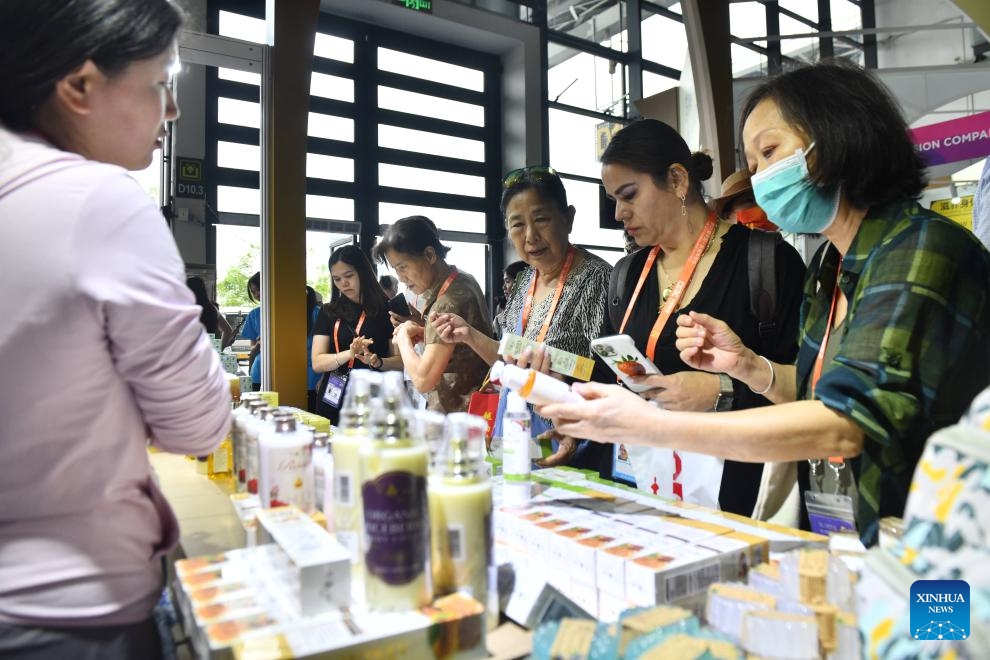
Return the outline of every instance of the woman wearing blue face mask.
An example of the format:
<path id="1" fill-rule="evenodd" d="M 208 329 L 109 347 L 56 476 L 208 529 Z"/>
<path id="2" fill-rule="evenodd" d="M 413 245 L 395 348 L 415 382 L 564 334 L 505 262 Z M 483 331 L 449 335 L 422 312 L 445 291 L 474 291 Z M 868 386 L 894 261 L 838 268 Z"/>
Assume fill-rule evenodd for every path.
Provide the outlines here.
<path id="1" fill-rule="evenodd" d="M 726 373 L 781 405 L 709 416 L 652 409 L 622 389 L 591 384 L 574 388 L 592 401 L 581 405 L 547 405 L 541 413 L 554 418 L 561 433 L 604 441 L 623 441 L 678 448 L 745 461 L 793 461 L 798 470 L 804 524 L 819 532 L 854 528 L 867 545 L 876 542 L 879 518 L 903 514 L 910 480 L 927 436 L 957 419 L 990 376 L 990 255 L 968 231 L 916 203 L 925 184 L 923 166 L 915 153 L 905 123 L 889 93 L 866 72 L 850 65 L 820 64 L 789 72 L 758 86 L 742 109 L 742 140 L 757 202 L 784 232 L 821 233 L 829 240 L 814 256 L 805 282 L 799 350 L 796 365 L 777 364 L 747 348 L 724 322 L 702 314 L 679 316 L 678 344 L 683 361 L 696 368 Z"/>

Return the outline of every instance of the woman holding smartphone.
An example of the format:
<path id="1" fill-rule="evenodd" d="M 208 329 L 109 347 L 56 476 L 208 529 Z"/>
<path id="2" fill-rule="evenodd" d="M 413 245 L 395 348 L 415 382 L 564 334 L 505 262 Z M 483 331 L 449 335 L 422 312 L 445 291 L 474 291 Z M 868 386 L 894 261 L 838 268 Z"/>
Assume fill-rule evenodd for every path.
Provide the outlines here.
<path id="1" fill-rule="evenodd" d="M 615 272 L 626 273 L 608 304 L 617 305 L 621 322 L 612 331 L 631 336 L 640 352 L 649 358 L 663 374 L 639 377 L 638 384 L 649 388 L 640 395 L 667 410 L 720 412 L 769 405 L 767 398 L 727 376 L 694 370 L 682 361 L 675 345 L 676 316 L 693 310 L 727 319 L 751 345 L 759 345 L 771 359 L 792 360 L 797 352 L 797 328 L 804 263 L 793 248 L 779 240 L 774 252 L 777 301 L 772 331 L 760 333 L 759 320 L 751 311 L 749 244 L 753 231 L 719 220 L 703 198 L 701 182 L 713 175 L 712 158 L 702 153 L 691 153 L 682 137 L 666 123 L 644 118 L 617 132 L 602 155 L 602 181 L 608 195 L 616 201 L 616 219 L 641 249 L 624 258 L 625 267 L 616 266 Z M 753 515 L 764 467 L 762 463 L 724 462 L 717 504 L 724 510 L 748 516 Z M 657 487 L 665 495 L 677 495 L 677 476 L 648 474 L 639 488 Z M 674 452 L 669 464 L 690 470 L 687 454 Z M 708 505 L 716 503 L 681 491 L 684 499 Z M 635 456 L 631 458 L 638 482 L 643 476 Z M 640 466 L 652 457 L 640 455 Z"/>
<path id="2" fill-rule="evenodd" d="M 431 220 L 423 216 L 412 216 L 398 220 L 389 227 L 375 248 L 375 257 L 391 265 L 401 282 L 416 295 L 423 297 L 425 326 L 407 319 L 394 328 L 394 341 L 416 390 L 427 396 L 427 408 L 446 413 L 467 410 L 471 394 L 480 386 L 489 366 L 468 347 L 445 343 L 439 336 L 431 319 L 437 314 L 447 312 L 458 314 L 474 327 L 487 334 L 491 334 L 491 318 L 483 292 L 475 279 L 446 262 L 447 247 L 441 244 L 437 228 Z M 414 349 L 419 342 L 425 344 L 421 355 Z"/>
<path id="3" fill-rule="evenodd" d="M 311 356 L 313 372 L 325 374 L 317 389 L 316 412 L 337 425 L 349 374 L 354 369 L 380 369 L 401 368 L 401 358 L 391 358 L 391 339 L 393 330 L 388 314 L 387 299 L 367 257 L 357 245 L 346 245 L 334 251 L 328 261 L 331 278 L 331 299 L 321 310 L 314 326 Z"/>

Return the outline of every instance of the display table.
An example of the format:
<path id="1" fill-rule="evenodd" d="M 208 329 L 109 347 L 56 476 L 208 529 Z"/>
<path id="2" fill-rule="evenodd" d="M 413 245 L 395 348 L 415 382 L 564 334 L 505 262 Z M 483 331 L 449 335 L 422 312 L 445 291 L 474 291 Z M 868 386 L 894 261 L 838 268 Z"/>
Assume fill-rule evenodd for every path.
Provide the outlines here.
<path id="1" fill-rule="evenodd" d="M 196 465 L 184 456 L 152 451 L 149 457 L 160 487 L 175 512 L 180 528 L 180 543 L 174 558 L 191 557 L 214 554 L 244 546 L 244 532 L 231 504 L 229 495 L 235 491 L 232 479 L 212 480 L 196 471 Z"/>
<path id="2" fill-rule="evenodd" d="M 564 614 L 613 622 L 628 608 L 668 603 L 700 610 L 709 585 L 719 581 L 744 579 L 749 567 L 768 560 L 769 553 L 825 543 L 826 538 L 680 502 L 666 500 L 597 479 L 596 475 L 567 467 L 535 471 L 521 502 L 512 496 L 520 484 L 506 485 L 499 476 L 494 479 L 494 542 L 499 576 L 500 608 L 508 618 L 531 630 Z M 171 559 L 216 555 L 245 546 L 245 530 L 230 499 L 234 491 L 232 480 L 211 480 L 184 457 L 153 452 L 150 458 L 162 490 L 174 509 L 181 528 L 180 546 Z M 510 625 L 506 635 L 491 634 L 489 641 L 502 642 L 515 650 L 494 654 L 501 657 L 517 657 L 520 644 L 528 644 L 528 633 Z"/>

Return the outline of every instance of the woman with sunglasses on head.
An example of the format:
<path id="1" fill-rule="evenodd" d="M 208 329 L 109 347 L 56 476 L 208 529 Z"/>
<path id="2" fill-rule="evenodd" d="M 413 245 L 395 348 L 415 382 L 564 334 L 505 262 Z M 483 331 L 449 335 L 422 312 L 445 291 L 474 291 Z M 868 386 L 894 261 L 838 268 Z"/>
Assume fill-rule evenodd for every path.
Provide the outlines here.
<path id="1" fill-rule="evenodd" d="M 823 63 L 790 71 L 757 86 L 743 107 L 741 135 L 757 201 L 783 232 L 822 233 L 829 240 L 813 257 L 804 284 L 800 345 L 796 364 L 769 359 L 724 321 L 697 312 L 678 317 L 678 347 L 684 360 L 696 368 L 728 373 L 748 388 L 763 391 L 778 406 L 709 416 L 654 409 L 615 387 L 578 388 L 588 400 L 581 406 L 548 406 L 544 411 L 569 431 L 609 442 L 615 437 L 656 447 L 677 448 L 746 461 L 791 461 L 799 474 L 805 525 L 821 531 L 854 529 L 867 546 L 877 541 L 880 518 L 903 515 L 911 479 L 928 435 L 959 420 L 967 405 L 986 384 L 990 367 L 990 255 L 969 231 L 917 204 L 924 185 L 924 166 L 915 151 L 896 101 L 870 73 L 848 64 Z"/>
<path id="2" fill-rule="evenodd" d="M 703 153 L 691 153 L 681 136 L 666 123 L 646 118 L 624 128 L 614 136 L 602 155 L 602 181 L 608 195 L 616 200 L 616 218 L 641 249 L 624 258 L 626 278 L 614 288 L 620 295 L 609 303 L 616 306 L 613 317 L 622 319 L 613 332 L 630 335 L 641 353 L 653 361 L 663 375 L 640 377 L 640 384 L 651 387 L 641 396 L 668 410 L 719 412 L 769 405 L 769 401 L 730 378 L 697 370 L 681 361 L 676 345 L 676 316 L 694 310 L 729 319 L 750 342 L 780 362 L 795 357 L 801 276 L 806 268 L 794 248 L 780 241 L 774 247 L 777 300 L 773 331 L 760 333 L 760 320 L 751 312 L 749 230 L 719 220 L 702 195 L 702 181 L 712 176 L 712 159 Z M 641 452 L 631 460 L 639 487 L 658 491 L 663 483 L 663 493 L 743 515 L 753 515 L 763 473 L 763 464 L 727 461 L 721 466 L 721 484 L 704 484 L 704 492 L 677 493 L 677 477 L 670 481 L 649 466 L 670 465 L 673 474 L 681 464 L 685 477 L 692 474 L 691 456 L 657 449 L 669 456 Z M 698 465 L 718 473 L 718 464 L 705 456 Z"/>
<path id="3" fill-rule="evenodd" d="M 201 311 L 185 283 L 184 265 L 160 209 L 127 171 L 147 168 L 179 111 L 169 90 L 182 14 L 166 0 L 36 0 L 0 3 L 0 237 L 0 309 L 4 318 L 0 339 L 0 529 L 0 658 L 151 659 L 162 657 L 161 639 L 151 614 L 164 587 L 163 558 L 178 543 L 179 525 L 151 473 L 148 445 L 179 454 L 208 455 L 226 435 L 231 425 L 230 392 L 219 358 L 199 321 Z"/>
<path id="4" fill-rule="evenodd" d="M 331 299 L 321 310 L 314 325 L 311 355 L 313 372 L 325 374 L 316 388 L 316 412 L 337 425 L 349 375 L 352 369 L 383 369 L 402 368 L 398 358 L 391 358 L 391 340 L 393 329 L 389 318 L 386 296 L 365 253 L 357 245 L 345 245 L 332 253 L 328 261 L 331 283 Z"/>
<path id="5" fill-rule="evenodd" d="M 491 317 L 484 294 L 474 278 L 446 262 L 445 257 L 449 249 L 441 244 L 437 228 L 431 220 L 423 216 L 410 216 L 399 220 L 389 226 L 375 248 L 375 257 L 390 265 L 402 283 L 414 294 L 422 297 L 424 325 L 406 319 L 394 329 L 394 342 L 416 390 L 427 397 L 427 409 L 446 413 L 467 411 L 470 396 L 483 382 L 489 367 L 466 346 L 457 346 L 443 342 L 438 335 L 433 319 L 436 314 L 455 313 L 481 332 L 491 335 Z M 421 342 L 425 345 L 421 355 L 414 348 Z"/>
<path id="6" fill-rule="evenodd" d="M 605 325 L 607 284 L 612 267 L 601 258 L 571 244 L 569 238 L 576 210 L 568 203 L 563 181 L 550 167 L 528 167 L 508 173 L 503 181 L 501 208 L 508 236 L 526 266 L 516 277 L 503 313 L 499 318 L 499 334 L 510 333 L 581 356 L 592 357 L 590 342 L 601 335 Z M 499 359 L 497 341 L 453 315 L 438 315 L 435 321 L 441 339 L 465 343 L 489 364 Z M 555 435 L 559 443 L 558 451 L 540 464 L 547 466 L 568 463 L 610 474 L 610 455 L 607 448 L 575 443 L 572 438 L 563 438 Z M 549 373 L 549 359 L 545 351 L 539 350 L 535 354 L 527 353 L 513 362 Z M 550 429 L 549 421 L 533 416 L 534 436 Z M 608 369 L 603 369 L 598 376 L 607 377 Z"/>

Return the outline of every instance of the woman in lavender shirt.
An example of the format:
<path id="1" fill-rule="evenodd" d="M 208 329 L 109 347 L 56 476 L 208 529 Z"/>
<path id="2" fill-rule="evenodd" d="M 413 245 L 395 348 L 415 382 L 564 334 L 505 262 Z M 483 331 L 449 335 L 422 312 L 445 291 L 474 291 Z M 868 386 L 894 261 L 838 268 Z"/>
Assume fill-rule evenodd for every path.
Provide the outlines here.
<path id="1" fill-rule="evenodd" d="M 169 87 L 182 15 L 168 0 L 33 0 L 0 4 L 0 282 L 0 502 L 0 658 L 158 658 L 162 647 L 150 614 L 163 588 L 162 556 L 177 543 L 176 518 L 151 478 L 147 444 L 178 453 L 208 455 L 230 427 L 230 397 L 221 365 L 199 321 L 200 311 L 184 281 L 184 266 L 164 220 L 152 200 L 125 171 L 147 168 L 178 111 Z"/>

